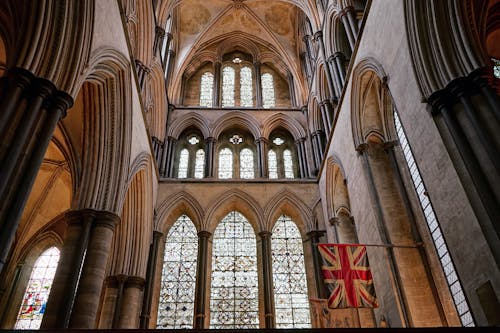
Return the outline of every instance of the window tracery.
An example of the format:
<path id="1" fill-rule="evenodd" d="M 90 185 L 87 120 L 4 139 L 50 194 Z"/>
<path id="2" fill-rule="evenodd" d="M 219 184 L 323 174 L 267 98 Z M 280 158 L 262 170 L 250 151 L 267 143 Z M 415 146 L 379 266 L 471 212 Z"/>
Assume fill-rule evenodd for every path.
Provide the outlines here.
<path id="1" fill-rule="evenodd" d="M 55 247 L 51 247 L 45 251 L 39 256 L 34 265 L 28 282 L 14 328 L 17 329 L 39 329 L 44 314 L 54 277 L 58 264 L 60 256 L 60 251 Z"/>
<path id="2" fill-rule="evenodd" d="M 177 154 L 176 162 L 173 175 L 180 179 L 187 178 L 195 178 L 197 179 L 204 178 L 205 174 L 205 144 L 202 137 L 198 131 L 194 131 L 191 129 L 184 133 L 176 144 Z"/>
<path id="3" fill-rule="evenodd" d="M 241 213 L 233 211 L 221 220 L 214 233 L 213 240 L 212 279 L 210 306 L 211 311 L 210 320 L 210 328 L 214 329 L 243 328 L 258 328 L 258 289 L 256 240 L 254 231 L 251 225 Z"/>
<path id="4" fill-rule="evenodd" d="M 273 229 L 271 241 L 272 249 L 272 257 L 273 277 L 276 318 L 276 328 L 310 328 L 311 324 L 304 259 L 302 239 L 299 231 L 297 227 L 290 217 L 283 215 L 278 219 Z"/>
<path id="5" fill-rule="evenodd" d="M 219 161 L 218 160 L 219 169 L 218 174 L 220 179 L 228 179 L 232 178 L 251 179 L 255 178 L 256 170 L 256 148 L 253 137 L 249 134 L 242 131 L 237 133 L 231 132 L 227 132 L 220 137 L 218 141 L 221 142 L 218 155 Z"/>
<path id="6" fill-rule="evenodd" d="M 193 328 L 194 305 L 198 243 L 197 231 L 194 225 L 187 215 L 182 215 L 171 228 L 166 238 L 161 284 L 160 299 L 158 310 L 157 328 L 166 329 Z"/>
<path id="7" fill-rule="evenodd" d="M 297 171 L 297 167 L 295 161 L 297 160 L 295 147 L 293 143 L 293 138 L 286 132 L 282 130 L 271 133 L 269 145 L 268 156 L 268 164 L 269 178 L 272 179 L 283 178 L 292 179 L 296 177 Z"/>

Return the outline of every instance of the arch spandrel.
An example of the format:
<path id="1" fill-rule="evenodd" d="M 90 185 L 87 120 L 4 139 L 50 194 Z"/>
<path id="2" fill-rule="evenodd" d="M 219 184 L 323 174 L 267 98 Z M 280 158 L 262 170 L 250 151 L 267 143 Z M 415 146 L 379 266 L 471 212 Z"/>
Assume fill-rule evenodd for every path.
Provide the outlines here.
<path id="1" fill-rule="evenodd" d="M 262 209 L 255 199 L 241 190 L 234 189 L 226 192 L 214 200 L 213 201 L 204 219 L 204 224 L 205 230 L 213 233 L 220 221 L 232 211 L 237 211 L 245 217 L 252 226 L 257 236 L 260 231 L 266 230 L 263 226 L 263 214 Z"/>
<path id="2" fill-rule="evenodd" d="M 177 192 L 164 199 L 157 207 L 157 217 L 156 215 L 154 230 L 159 231 L 166 235 L 171 227 L 177 220 L 180 216 L 184 214 L 188 216 L 195 226 L 198 232 L 205 230 L 203 222 L 203 217 L 206 215 L 204 210 L 194 196 L 187 192 L 181 191 L 182 192 Z"/>

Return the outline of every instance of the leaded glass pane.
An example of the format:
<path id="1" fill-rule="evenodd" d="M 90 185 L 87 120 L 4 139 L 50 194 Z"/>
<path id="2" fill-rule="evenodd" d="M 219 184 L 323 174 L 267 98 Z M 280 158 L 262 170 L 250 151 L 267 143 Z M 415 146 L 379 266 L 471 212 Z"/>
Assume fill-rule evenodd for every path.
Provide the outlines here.
<path id="1" fill-rule="evenodd" d="M 233 160 L 232 151 L 228 148 L 224 148 L 220 150 L 219 157 L 219 178 L 222 179 L 227 179 L 232 178 L 233 170 Z"/>
<path id="2" fill-rule="evenodd" d="M 235 69 L 229 66 L 223 67 L 222 88 L 222 107 L 230 107 L 235 105 Z"/>
<path id="3" fill-rule="evenodd" d="M 283 138 L 277 137 L 273 140 L 273 143 L 277 145 L 278 146 L 283 144 L 284 143 L 286 142 L 282 139 Z"/>
<path id="4" fill-rule="evenodd" d="M 276 320 L 276 328 L 310 328 L 311 324 L 304 259 L 302 240 L 300 233 L 296 225 L 288 216 L 282 215 L 278 220 L 275 225 L 272 232 L 272 259 Z"/>
<path id="5" fill-rule="evenodd" d="M 194 304 L 198 242 L 197 231 L 194 225 L 187 215 L 182 215 L 171 228 L 166 238 L 159 304 L 158 311 L 157 328 L 162 329 L 170 329 L 193 328 Z"/>
<path id="6" fill-rule="evenodd" d="M 269 178 L 272 179 L 277 179 L 278 177 L 277 154 L 273 151 L 275 150 L 269 150 L 268 155 L 268 162 Z"/>
<path id="7" fill-rule="evenodd" d="M 241 150 L 240 155 L 240 178 L 247 179 L 253 179 L 254 177 L 254 156 L 253 151 L 247 148 L 245 148 Z"/>
<path id="8" fill-rule="evenodd" d="M 255 234 L 252 227 L 242 214 L 233 210 L 219 224 L 214 233 L 213 238 L 212 280 L 210 307 L 211 311 L 210 328 L 215 329 L 229 329 L 258 328 L 258 284 Z"/>
<path id="9" fill-rule="evenodd" d="M 262 90 L 263 108 L 271 108 L 275 107 L 275 95 L 273 77 L 270 73 L 264 73 L 261 77 Z"/>
<path id="10" fill-rule="evenodd" d="M 52 247 L 42 253 L 35 263 L 29 279 L 15 325 L 14 329 L 39 329 L 46 307 L 52 284 L 60 256 L 59 250 L 55 247 Z"/>
<path id="11" fill-rule="evenodd" d="M 203 178 L 204 176 L 205 157 L 205 153 L 203 149 L 199 149 L 196 153 L 195 166 L 194 177 L 197 178 Z"/>
<path id="12" fill-rule="evenodd" d="M 207 72 L 202 75 L 201 79 L 200 90 L 200 106 L 208 107 L 212 107 L 213 99 L 213 87 L 214 77 L 212 73 L 208 72 Z"/>
<path id="13" fill-rule="evenodd" d="M 243 107 L 253 107 L 253 88 L 252 72 L 251 68 L 247 67 L 243 67 L 240 71 L 240 105 Z"/>
<path id="14" fill-rule="evenodd" d="M 182 149 L 180 153 L 179 159 L 178 174 L 178 178 L 187 178 L 188 171 L 189 155 L 189 151 L 186 149 Z"/>
<path id="15" fill-rule="evenodd" d="M 285 178 L 294 178 L 293 162 L 292 155 L 290 150 L 287 149 L 283 151 L 283 155 L 284 169 Z"/>

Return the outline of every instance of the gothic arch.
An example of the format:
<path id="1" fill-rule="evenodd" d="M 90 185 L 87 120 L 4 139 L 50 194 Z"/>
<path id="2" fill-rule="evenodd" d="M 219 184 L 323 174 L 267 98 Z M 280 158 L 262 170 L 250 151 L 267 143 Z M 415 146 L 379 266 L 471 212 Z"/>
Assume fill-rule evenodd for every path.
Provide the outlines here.
<path id="1" fill-rule="evenodd" d="M 385 82 L 387 78 L 384 71 L 377 61 L 371 58 L 367 58 L 359 62 L 353 72 L 351 104 L 352 104 L 352 130 L 354 143 L 356 149 L 363 143 L 367 142 L 368 138 L 371 137 L 382 142 L 388 142 L 396 139 L 393 123 L 392 102 Z"/>
<path id="2" fill-rule="evenodd" d="M 322 120 L 321 118 L 321 114 L 317 97 L 314 97 L 314 98 L 310 100 L 308 107 L 309 115 L 308 114 L 310 130 L 311 132 L 315 132 L 319 130 L 323 130 Z"/>
<path id="3" fill-rule="evenodd" d="M 444 88 L 454 79 L 467 76 L 475 70 L 485 66 L 485 60 L 471 38 L 470 26 L 462 23 L 468 21 L 467 15 L 464 9 L 464 1 L 457 0 L 443 1 L 430 0 L 426 1 L 411 0 L 404 3 L 406 28 L 411 58 L 419 87 L 422 95 L 427 99 L 435 92 Z"/>
<path id="4" fill-rule="evenodd" d="M 124 200 L 130 150 L 130 143 L 132 128 L 131 109 L 132 105 L 131 80 L 130 67 L 126 57 L 111 49 L 101 49 L 96 52 L 92 58 L 88 79 L 82 86 L 84 96 L 83 135 L 85 144 L 82 160 L 87 167 L 82 170 L 81 185 L 76 195 L 75 205 L 79 208 L 89 208 L 119 213 Z"/>
<path id="5" fill-rule="evenodd" d="M 156 57 L 151 67 L 151 71 L 148 76 L 150 101 L 151 103 L 150 108 L 147 108 L 149 115 L 147 115 L 149 128 L 152 135 L 158 138 L 163 139 L 165 135 L 166 111 L 167 107 L 167 101 L 165 93 L 165 82 L 162 65 Z"/>
<path id="6" fill-rule="evenodd" d="M 178 139 L 184 130 L 191 126 L 197 128 L 203 135 L 205 139 L 211 136 L 211 129 L 207 126 L 205 118 L 199 114 L 194 112 L 190 112 L 174 120 L 168 130 L 167 135 L 176 139 Z"/>
<path id="7" fill-rule="evenodd" d="M 199 203 L 190 193 L 183 191 L 177 192 L 166 198 L 157 208 L 157 216 L 155 224 L 155 230 L 160 231 L 166 235 L 171 226 L 173 225 L 182 214 L 186 214 L 194 224 L 197 230 L 200 231 L 204 230 L 203 219 L 205 214 L 204 210 Z"/>
<path id="8" fill-rule="evenodd" d="M 74 97 L 79 88 L 75 85 L 89 56 L 94 17 L 95 1 L 75 2 L 61 2 L 53 0 L 48 1 L 30 4 L 16 1 L 9 1 L 3 4 L 6 8 L 1 12 L 11 14 L 12 18 L 0 17 L 1 31 L 7 45 L 9 62 L 8 67 L 20 67 L 28 70 L 38 76 L 49 80 L 60 90 L 67 92 Z M 52 29 L 41 29 L 50 25 Z M 64 71 L 56 70 L 65 67 Z M 13 29 L 9 31 L 9 27 Z"/>
<path id="9" fill-rule="evenodd" d="M 267 118 L 262 122 L 264 125 L 262 131 L 262 136 L 265 138 L 269 138 L 270 134 L 276 129 L 281 127 L 287 130 L 293 137 L 295 141 L 306 136 L 305 130 L 301 124 L 295 119 L 282 113 L 277 113 L 272 115 Z"/>
<path id="10" fill-rule="evenodd" d="M 146 274 L 146 266 L 148 258 L 149 246 L 152 238 L 153 224 L 153 188 L 151 170 L 150 164 L 151 160 L 149 156 L 145 155 L 139 155 L 136 159 L 131 170 L 138 170 L 131 177 L 130 185 L 129 185 L 123 207 L 121 222 L 116 227 L 110 257 L 109 275 L 118 275 L 122 274 L 130 276 L 135 276 L 145 278 Z"/>
<path id="11" fill-rule="evenodd" d="M 346 184 L 345 172 L 337 158 L 331 156 L 327 159 L 326 168 L 326 193 L 327 217 L 329 220 L 337 215 L 339 210 L 347 210 L 350 216 L 350 206 L 348 192 Z"/>
<path id="12" fill-rule="evenodd" d="M 256 236 L 260 231 L 265 230 L 263 223 L 264 222 L 262 209 L 258 203 L 254 198 L 242 191 L 237 189 L 233 189 L 224 193 L 211 202 L 211 203 L 204 219 L 204 229 L 212 233 L 213 233 L 219 223 L 226 215 L 232 211 L 237 211 L 244 215 L 254 229 Z"/>
<path id="13" fill-rule="evenodd" d="M 211 137 L 218 138 L 224 131 L 233 127 L 240 127 L 246 129 L 253 135 L 254 139 L 257 139 L 261 137 L 260 129 L 258 121 L 256 120 L 254 116 L 244 112 L 238 111 L 226 113 L 217 119 L 214 123 Z"/>
<path id="14" fill-rule="evenodd" d="M 295 222 L 301 233 L 303 239 L 306 239 L 307 232 L 314 230 L 313 221 L 313 213 L 310 207 L 309 207 L 295 194 L 287 190 L 283 190 L 274 196 L 267 204 L 264 209 L 265 223 L 265 230 L 272 231 L 275 223 L 281 215 L 287 215 Z"/>
<path id="15" fill-rule="evenodd" d="M 153 39 L 155 35 L 155 25 L 153 21 L 154 17 L 151 14 L 153 9 L 152 6 L 152 2 L 148 1 L 137 1 L 135 11 L 137 18 L 138 25 L 137 26 L 137 34 L 135 50 L 134 57 L 142 61 L 144 65 L 148 66 L 153 58 Z"/>

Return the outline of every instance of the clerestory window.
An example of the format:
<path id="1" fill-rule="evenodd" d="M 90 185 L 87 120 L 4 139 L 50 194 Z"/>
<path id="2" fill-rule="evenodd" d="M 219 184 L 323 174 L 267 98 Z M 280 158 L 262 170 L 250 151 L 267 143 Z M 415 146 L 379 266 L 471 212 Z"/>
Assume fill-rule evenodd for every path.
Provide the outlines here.
<path id="1" fill-rule="evenodd" d="M 173 174 L 181 179 L 184 178 L 204 178 L 205 160 L 205 146 L 202 137 L 197 133 L 188 133 L 187 135 L 183 135 L 177 143 L 177 154 L 176 173 Z"/>

